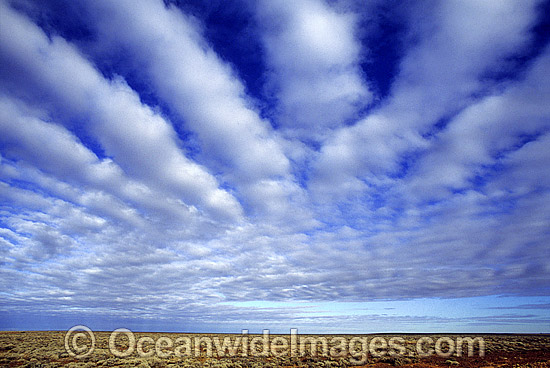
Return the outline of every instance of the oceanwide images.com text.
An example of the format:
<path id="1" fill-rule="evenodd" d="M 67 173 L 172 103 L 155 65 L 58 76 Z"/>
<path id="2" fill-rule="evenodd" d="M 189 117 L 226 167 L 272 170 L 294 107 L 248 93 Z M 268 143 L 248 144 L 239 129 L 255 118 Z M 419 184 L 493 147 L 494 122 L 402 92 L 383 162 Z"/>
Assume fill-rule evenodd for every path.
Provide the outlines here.
<path id="1" fill-rule="evenodd" d="M 416 355 L 420 357 L 427 357 L 435 354 L 441 357 L 460 356 L 471 357 L 475 355 L 485 356 L 485 343 L 482 337 L 444 336 L 421 336 L 413 342 L 413 350 L 407 348 L 412 342 L 400 336 L 360 335 L 299 335 L 297 329 L 290 329 L 290 334 L 286 335 L 277 334 L 271 335 L 269 330 L 264 330 L 261 335 L 249 334 L 249 330 L 242 330 L 241 334 L 218 335 L 214 334 L 167 334 L 167 335 L 139 333 L 139 337 L 128 329 L 120 328 L 110 333 L 108 342 L 109 352 L 116 357 L 123 358 L 135 355 L 142 357 L 157 356 L 161 358 L 178 357 L 234 357 L 238 356 L 271 357 L 299 357 L 303 356 L 341 358 L 349 358 L 353 364 L 364 364 L 369 356 L 380 357 L 388 355 L 395 357 Z M 86 326 L 78 325 L 68 330 L 65 336 L 65 348 L 70 355 L 76 358 L 84 358 L 94 353 L 96 342 L 95 333 Z"/>

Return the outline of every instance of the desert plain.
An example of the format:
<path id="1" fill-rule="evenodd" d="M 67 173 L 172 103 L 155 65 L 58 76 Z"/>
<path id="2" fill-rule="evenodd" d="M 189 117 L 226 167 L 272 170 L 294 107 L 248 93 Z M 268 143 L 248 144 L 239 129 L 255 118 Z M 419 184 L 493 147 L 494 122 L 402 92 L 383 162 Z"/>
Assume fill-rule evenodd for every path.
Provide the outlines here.
<path id="1" fill-rule="evenodd" d="M 57 367 L 138 367 L 142 368 L 211 367 L 387 367 L 397 366 L 422 368 L 441 367 L 550 367 L 550 334 L 523 335 L 499 334 L 476 334 L 466 335 L 444 334 L 310 335 L 299 335 L 301 341 L 305 341 L 304 346 L 280 346 L 276 349 L 263 350 L 263 335 L 247 335 L 247 346 L 242 343 L 243 336 L 235 334 L 196 334 L 136 332 L 133 347 L 127 335 L 121 334 L 112 340 L 112 332 L 93 332 L 95 342 L 88 341 L 90 336 L 67 336 L 67 331 L 1 331 L 0 336 L 0 367 L 52 368 Z M 476 342 L 470 352 L 466 343 L 459 349 L 455 346 L 449 348 L 448 341 L 462 341 L 456 338 L 470 338 Z M 272 347 L 288 339 L 288 335 L 270 335 L 268 344 Z M 335 345 L 343 341 L 354 341 L 355 350 L 344 350 Z M 225 338 L 232 342 L 229 350 L 218 349 Z M 435 353 L 433 343 L 440 339 L 444 341 L 438 347 L 441 354 Z M 371 345 L 361 345 L 361 341 L 373 342 Z M 198 341 L 198 347 L 186 345 Z M 418 353 L 418 342 L 424 340 Z M 324 351 L 323 340 L 329 343 Z M 73 342 L 78 349 L 73 350 Z M 478 343 L 482 339 L 483 347 Z"/>

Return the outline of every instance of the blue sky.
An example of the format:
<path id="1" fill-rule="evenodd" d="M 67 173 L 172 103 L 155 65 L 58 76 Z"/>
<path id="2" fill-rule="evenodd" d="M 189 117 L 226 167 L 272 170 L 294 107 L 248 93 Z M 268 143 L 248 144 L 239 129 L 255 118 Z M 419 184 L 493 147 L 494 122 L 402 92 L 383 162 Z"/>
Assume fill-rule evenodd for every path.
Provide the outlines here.
<path id="1" fill-rule="evenodd" d="M 287 331 L 296 327 L 301 332 L 550 332 L 550 19 L 550 2 L 537 0 L 459 1 L 260 0 L 256 1 L 2 0 L 0 6 L 0 329 L 67 329 L 79 323 L 102 331 L 123 327 L 139 330 L 200 332 Z"/>

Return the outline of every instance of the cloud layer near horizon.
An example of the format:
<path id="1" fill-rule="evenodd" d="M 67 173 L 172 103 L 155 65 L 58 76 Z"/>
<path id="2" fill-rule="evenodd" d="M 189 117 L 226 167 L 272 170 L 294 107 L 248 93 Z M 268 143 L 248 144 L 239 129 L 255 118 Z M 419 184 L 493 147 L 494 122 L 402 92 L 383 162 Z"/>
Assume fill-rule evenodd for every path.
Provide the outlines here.
<path id="1" fill-rule="evenodd" d="M 216 43 L 208 35 L 209 22 L 178 2 L 167 6 L 162 1 L 98 0 L 74 3 L 18 1 L 0 3 L 0 245 L 2 256 L 0 305 L 3 311 L 22 309 L 33 313 L 80 312 L 94 315 L 141 314 L 190 317 L 214 315 L 220 322 L 296 318 L 292 312 L 250 310 L 248 316 L 230 308 L 223 313 L 213 312 L 224 303 L 250 301 L 350 302 L 501 295 L 547 297 L 549 293 L 550 187 L 550 50 L 535 31 L 542 18 L 541 1 L 428 1 L 395 8 L 372 2 L 365 11 L 352 1 L 325 2 L 321 0 L 238 2 L 239 15 L 251 20 L 244 31 L 226 36 L 253 38 L 258 45 L 257 70 L 246 70 Z M 387 96 L 377 95 L 379 79 L 364 66 L 366 60 L 383 63 L 368 47 L 368 39 L 375 36 L 381 11 L 403 22 L 396 70 Z M 262 74 L 263 91 L 252 91 L 248 75 Z M 53 14 L 60 3 L 70 10 L 61 21 Z"/>

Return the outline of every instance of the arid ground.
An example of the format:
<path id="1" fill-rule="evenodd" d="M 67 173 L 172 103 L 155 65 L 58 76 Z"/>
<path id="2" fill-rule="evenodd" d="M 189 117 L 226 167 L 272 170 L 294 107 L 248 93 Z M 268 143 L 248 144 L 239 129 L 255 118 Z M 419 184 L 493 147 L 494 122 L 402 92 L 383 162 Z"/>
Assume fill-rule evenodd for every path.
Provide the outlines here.
<path id="1" fill-rule="evenodd" d="M 437 367 L 550 367 L 550 335 L 511 335 L 499 334 L 481 335 L 477 334 L 465 335 L 448 334 L 420 335 L 407 334 L 355 335 L 298 335 L 299 343 L 288 335 L 272 335 L 267 337 L 260 335 L 145 333 L 134 333 L 134 342 L 123 332 L 113 337 L 113 332 L 93 332 L 94 343 L 86 333 L 67 335 L 66 331 L 14 332 L 0 332 L 0 367 L 174 367 L 346 367 L 350 366 L 385 367 L 397 366 L 422 368 Z M 354 347 L 345 350 L 346 343 Z M 469 352 L 468 340 L 472 346 Z M 317 346 L 315 350 L 312 346 L 312 342 Z M 224 339 L 229 343 L 223 346 Z"/>

